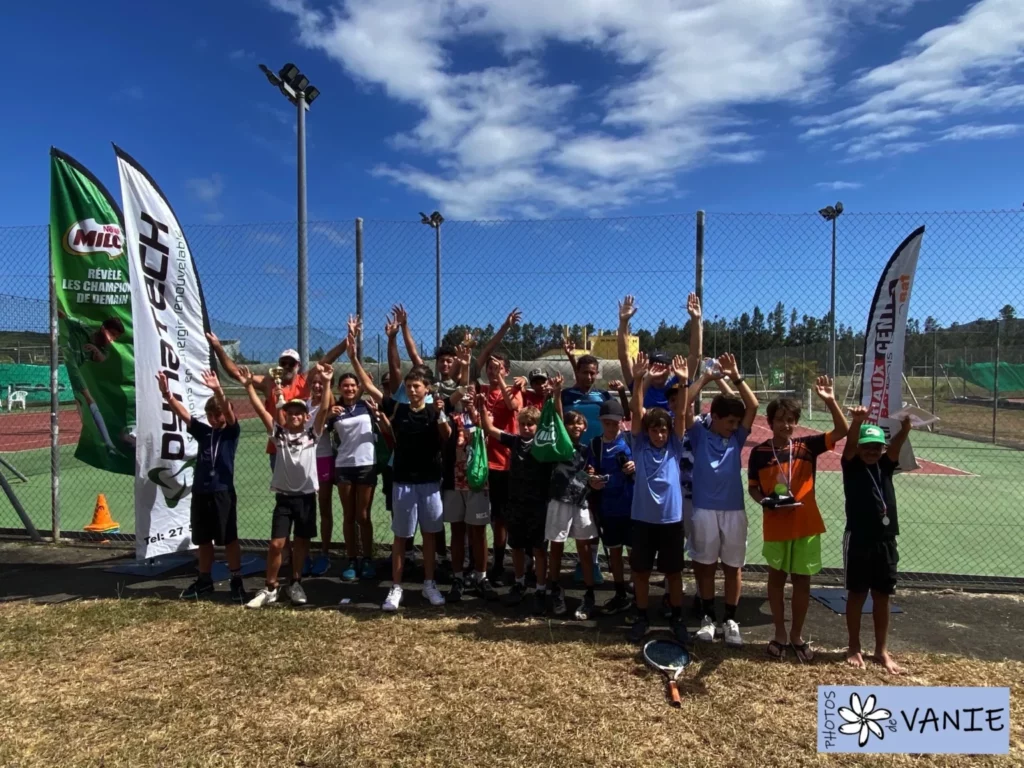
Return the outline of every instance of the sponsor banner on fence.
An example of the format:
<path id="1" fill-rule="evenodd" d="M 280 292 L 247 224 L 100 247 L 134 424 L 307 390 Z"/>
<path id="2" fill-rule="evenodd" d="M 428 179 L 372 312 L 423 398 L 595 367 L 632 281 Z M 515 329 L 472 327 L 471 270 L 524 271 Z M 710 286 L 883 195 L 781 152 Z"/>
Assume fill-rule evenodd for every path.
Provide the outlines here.
<path id="1" fill-rule="evenodd" d="M 137 402 L 137 467 L 135 487 L 136 552 L 140 559 L 191 548 L 190 496 L 198 444 L 186 431 L 187 424 L 177 417 L 160 395 L 155 375 L 161 372 L 167 376 L 172 394 L 182 402 L 193 416 L 201 416 L 211 392 L 202 382 L 201 371 L 212 367 L 210 345 L 205 335 L 209 325 L 199 279 L 187 240 L 170 204 L 151 177 L 134 159 L 115 145 L 125 214 L 125 235 L 130 266 L 137 355 L 136 360 Z"/>
<path id="2" fill-rule="evenodd" d="M 65 153 L 51 147 L 50 255 L 55 281 L 59 338 L 70 384 L 80 410 L 82 426 L 75 457 L 96 468 L 124 474 L 134 474 L 135 380 L 131 301 L 127 258 L 125 253 L 121 211 L 104 186 L 89 171 Z"/>
<path id="3" fill-rule="evenodd" d="M 976 754 L 1008 754 L 1010 743 L 1010 690 L 1006 687 L 847 686 L 818 686 L 818 752 L 853 753 Z"/>
<path id="4" fill-rule="evenodd" d="M 900 428 L 900 423 L 889 417 L 903 408 L 904 348 L 907 319 L 918 258 L 925 228 L 922 226 L 909 235 L 896 250 L 887 263 L 878 282 L 869 313 L 866 333 L 861 384 L 861 404 L 869 410 L 868 420 L 881 426 L 889 440 Z M 908 471 L 919 468 L 908 439 L 900 455 L 899 463 L 902 470 Z"/>

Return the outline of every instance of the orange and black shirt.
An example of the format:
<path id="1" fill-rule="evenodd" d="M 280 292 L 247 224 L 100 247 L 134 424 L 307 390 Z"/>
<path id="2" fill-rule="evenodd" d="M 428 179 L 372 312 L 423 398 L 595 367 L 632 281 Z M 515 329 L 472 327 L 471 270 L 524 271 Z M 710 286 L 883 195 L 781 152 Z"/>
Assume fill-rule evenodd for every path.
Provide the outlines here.
<path id="1" fill-rule="evenodd" d="M 790 509 L 765 510 L 763 520 L 763 541 L 786 541 L 824 533 L 826 529 L 815 498 L 816 461 L 818 456 L 832 449 L 836 443 L 831 432 L 823 434 L 794 438 L 790 447 L 773 449 L 771 439 L 753 448 L 749 457 L 748 480 L 750 489 L 758 488 L 764 496 L 772 494 L 779 483 L 789 483 L 790 492 L 801 505 Z"/>

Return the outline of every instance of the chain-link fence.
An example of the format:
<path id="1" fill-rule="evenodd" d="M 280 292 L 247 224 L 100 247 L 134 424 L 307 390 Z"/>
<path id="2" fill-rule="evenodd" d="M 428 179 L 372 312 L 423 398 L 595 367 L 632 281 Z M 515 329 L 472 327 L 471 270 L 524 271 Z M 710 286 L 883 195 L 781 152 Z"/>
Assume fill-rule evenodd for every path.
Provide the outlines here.
<path id="1" fill-rule="evenodd" d="M 386 369 L 385 317 L 395 302 L 406 306 L 413 339 L 425 358 L 432 355 L 437 339 L 458 343 L 467 331 L 486 343 L 514 306 L 524 313 L 500 343 L 520 376 L 535 367 L 567 368 L 563 335 L 603 360 L 598 388 L 621 376 L 616 351 L 617 303 L 631 293 L 640 309 L 631 322 L 631 343 L 646 351 L 690 353 L 692 328 L 684 304 L 697 283 L 703 298 L 703 355 L 732 352 L 764 402 L 785 392 L 805 399 L 804 426 L 810 430 L 828 429 L 828 413 L 809 395 L 814 378 L 828 370 L 833 226 L 818 215 L 688 214 L 639 218 L 442 223 L 440 236 L 419 221 L 366 221 L 363 225 L 363 357 L 375 378 Z M 901 516 L 901 570 L 951 580 L 982 577 L 1012 584 L 1024 579 L 1024 525 L 1017 512 L 1024 501 L 1024 322 L 1015 315 L 1024 298 L 1021 256 L 1024 213 L 1009 212 L 845 214 L 837 220 L 835 365 L 837 396 L 850 405 L 857 397 L 868 308 L 884 263 L 909 231 L 926 224 L 906 340 L 904 400 L 936 414 L 941 421 L 911 437 L 921 468 L 896 480 Z M 4 229 L 0 281 L 0 393 L 3 403 L 0 470 L 40 531 L 51 527 L 47 234 L 45 226 Z M 260 368 L 296 341 L 294 223 L 191 227 L 187 231 L 203 284 L 211 324 L 235 358 Z M 355 222 L 318 222 L 309 224 L 309 349 L 316 359 L 344 338 L 346 317 L 357 308 Z M 90 522 L 97 495 L 102 493 L 125 534 L 133 527 L 132 478 L 97 471 L 74 459 L 80 419 L 65 377 L 59 379 L 61 529 L 71 535 Z M 271 502 L 264 433 L 256 421 L 246 420 L 236 464 L 240 530 L 245 539 L 264 540 L 269 532 Z M 826 568 L 840 568 L 844 504 L 837 454 L 819 461 L 818 498 L 828 529 L 823 554 Z M 749 561 L 761 564 L 761 510 L 750 501 Z M 375 540 L 383 545 L 392 538 L 379 487 L 374 499 Z M 0 528 L 21 528 L 11 506 L 0 500 Z M 437 255 L 441 264 L 440 327 L 436 322 Z M 766 440 L 771 434 L 760 417 L 750 441 Z M 335 539 L 341 539 L 341 507 L 334 497 Z M 242 390 L 229 387 L 228 394 L 241 407 Z"/>

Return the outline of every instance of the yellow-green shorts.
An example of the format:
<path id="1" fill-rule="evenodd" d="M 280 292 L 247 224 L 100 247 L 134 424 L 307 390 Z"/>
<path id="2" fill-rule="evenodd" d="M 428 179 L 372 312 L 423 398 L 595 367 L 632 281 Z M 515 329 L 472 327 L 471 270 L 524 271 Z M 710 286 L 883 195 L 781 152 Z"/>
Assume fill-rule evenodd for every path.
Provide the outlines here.
<path id="1" fill-rule="evenodd" d="M 784 541 L 764 541 L 762 551 L 767 563 L 771 568 L 788 573 L 800 575 L 815 575 L 822 569 L 821 554 L 821 543 L 820 534 Z"/>

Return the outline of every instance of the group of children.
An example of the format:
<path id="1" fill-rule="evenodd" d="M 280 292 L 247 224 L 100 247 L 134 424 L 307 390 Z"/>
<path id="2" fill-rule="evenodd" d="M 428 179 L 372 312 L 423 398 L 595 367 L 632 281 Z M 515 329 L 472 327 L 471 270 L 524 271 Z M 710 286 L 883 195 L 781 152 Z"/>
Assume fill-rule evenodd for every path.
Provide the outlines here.
<path id="1" fill-rule="evenodd" d="M 503 584 L 505 550 L 511 545 L 514 577 L 505 602 L 517 606 L 527 597 L 530 564 L 536 581 L 532 603 L 535 614 L 568 612 L 560 571 L 565 542 L 574 539 L 585 593 L 574 614 L 581 621 L 602 613 L 634 612 L 629 637 L 639 642 L 649 631 L 649 582 L 654 569 L 665 575 L 664 611 L 677 641 L 690 643 L 682 610 L 684 551 L 693 563 L 696 585 L 697 640 L 711 642 L 719 632 L 729 647 L 744 644 L 736 618 L 746 554 L 747 520 L 742 479 L 742 453 L 760 406 L 730 353 L 710 362 L 701 357 L 701 308 L 692 293 L 687 308 L 691 318 L 690 358 L 641 353 L 632 360 L 625 351 L 629 322 L 638 309 L 630 296 L 619 305 L 619 349 L 623 375 L 632 383 L 612 382 L 608 391 L 594 389 L 600 363 L 565 346 L 574 371 L 573 387 L 539 369 L 509 383 L 508 359 L 496 350 L 521 313 L 515 309 L 475 359 L 487 382 L 479 385 L 471 377 L 473 341 L 437 350 L 435 374 L 417 354 L 403 306 L 395 306 L 387 324 L 389 370 L 378 389 L 360 362 L 356 347 L 359 318 L 349 318 L 349 336 L 304 375 L 296 352 L 282 352 L 277 379 L 255 375 L 231 362 L 214 335 L 209 339 L 225 370 L 246 388 L 250 402 L 269 433 L 274 501 L 265 586 L 250 599 L 241 582 L 232 466 L 239 433 L 237 419 L 213 371 L 203 374 L 214 395 L 206 405 L 207 425 L 192 417 L 161 380 L 161 391 L 199 443 L 192 502 L 192 539 L 199 547 L 199 578 L 182 596 L 195 597 L 212 590 L 213 545 L 227 547 L 233 597 L 256 609 L 286 597 L 295 605 L 307 602 L 301 583 L 319 512 L 326 543 L 330 539 L 332 487 L 339 488 L 347 559 L 341 579 L 374 578 L 370 508 L 379 474 L 392 518 L 392 584 L 382 608 L 394 612 L 402 604 L 406 552 L 418 528 L 423 536 L 423 596 L 435 607 L 459 599 L 469 589 L 492 601 Z M 776 629 L 767 654 L 810 662 L 814 653 L 802 635 L 810 594 L 810 578 L 821 569 L 821 535 L 826 530 L 814 496 L 816 457 L 834 448 L 851 431 L 827 377 L 819 377 L 814 390 L 832 414 L 834 429 L 824 434 L 794 437 L 802 404 L 786 397 L 768 403 L 766 415 L 772 438 L 752 448 L 748 465 L 748 494 L 763 506 L 764 554 L 769 566 L 768 596 Z M 860 608 L 869 593 L 874 597 L 875 659 L 892 672 L 900 671 L 887 652 L 888 597 L 895 591 L 898 523 L 892 478 L 910 423 L 889 443 L 883 430 L 866 422 L 866 410 L 853 408 L 853 427 L 842 455 L 847 521 L 843 550 L 849 600 L 850 664 L 864 666 L 859 640 Z M 537 439 L 542 407 L 549 400 L 573 447 L 557 461 L 537 460 L 551 435 Z M 614 595 L 598 609 L 595 596 L 598 545 L 605 549 L 614 584 Z M 452 586 L 442 595 L 435 578 L 436 554 L 445 555 L 444 524 L 451 527 Z M 332 362 L 347 349 L 354 372 L 341 375 L 334 393 Z M 716 625 L 715 578 L 719 566 L 724 572 L 724 616 Z M 699 405 L 702 390 L 714 382 L 721 390 L 703 415 Z M 277 580 L 290 539 L 291 579 L 283 590 Z M 396 339 L 402 331 L 412 366 L 403 376 Z M 787 634 L 783 590 L 792 581 L 792 621 Z M 483 482 L 474 450 L 485 444 L 487 471 Z M 494 565 L 488 573 L 487 526 L 493 529 Z M 633 579 L 626 583 L 625 551 Z M 468 542 L 470 568 L 463 570 Z"/>

